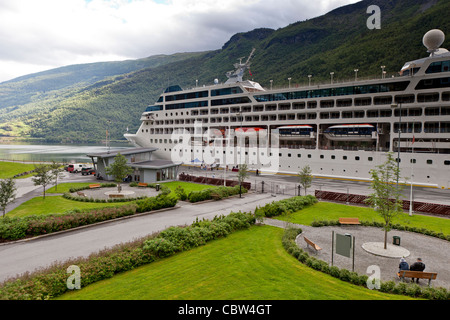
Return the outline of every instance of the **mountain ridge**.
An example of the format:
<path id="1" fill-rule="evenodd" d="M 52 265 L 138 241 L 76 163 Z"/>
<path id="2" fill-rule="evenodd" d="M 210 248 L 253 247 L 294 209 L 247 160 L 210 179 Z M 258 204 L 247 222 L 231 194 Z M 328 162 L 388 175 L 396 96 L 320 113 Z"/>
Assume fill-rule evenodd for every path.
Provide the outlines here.
<path id="1" fill-rule="evenodd" d="M 217 78 L 221 83 L 226 80 L 225 73 L 230 70 L 239 57 L 248 56 L 252 48 L 256 48 L 251 68 L 252 77 L 267 88 L 271 79 L 275 86 L 287 86 L 287 78 L 291 77 L 294 84 L 304 85 L 308 81 L 307 75 L 312 73 L 314 82 L 328 79 L 330 70 L 335 72 L 335 81 L 352 78 L 354 68 L 359 68 L 359 77 L 381 75 L 380 65 L 385 65 L 389 75 L 397 72 L 404 62 L 424 57 L 427 53 L 421 42 L 424 33 L 433 28 L 439 28 L 445 32 L 450 30 L 450 22 L 444 13 L 450 11 L 450 2 L 443 0 L 418 1 L 414 0 L 365 0 L 335 9 L 324 15 L 303 21 L 296 22 L 280 29 L 260 28 L 233 35 L 220 49 L 204 52 L 182 54 L 164 62 L 122 74 L 107 76 L 91 83 L 76 82 L 70 86 L 44 92 L 34 91 L 26 92 L 25 103 L 2 106 L 2 101 L 8 98 L 0 86 L 0 135 L 39 138 L 53 142 L 91 142 L 103 139 L 109 120 L 113 124 L 110 132 L 115 139 L 122 139 L 127 126 L 132 133 L 138 128 L 140 115 L 147 105 L 152 104 L 166 87 L 176 83 L 186 88 L 195 86 L 197 79 L 199 85 L 210 84 Z M 366 12 L 368 5 L 379 5 L 382 16 L 381 30 L 369 30 L 365 24 L 370 15 Z M 449 47 L 448 38 L 442 47 Z"/>

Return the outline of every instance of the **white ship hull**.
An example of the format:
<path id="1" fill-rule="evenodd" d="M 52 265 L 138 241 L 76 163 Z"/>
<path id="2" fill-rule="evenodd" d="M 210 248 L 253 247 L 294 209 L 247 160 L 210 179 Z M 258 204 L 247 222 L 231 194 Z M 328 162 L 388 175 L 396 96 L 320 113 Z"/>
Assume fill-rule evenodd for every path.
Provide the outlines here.
<path id="1" fill-rule="evenodd" d="M 392 152 L 398 158 L 398 147 L 400 139 L 400 157 L 401 181 L 441 188 L 450 188 L 450 69 L 450 53 L 440 48 L 440 54 L 409 63 L 402 70 L 403 76 L 345 83 L 307 86 L 293 89 L 267 90 L 257 83 L 238 78 L 226 83 L 186 90 L 176 87 L 164 92 L 156 104 L 145 111 L 141 118 L 141 125 L 136 134 L 125 134 L 126 138 L 137 146 L 159 148 L 153 155 L 164 160 L 183 155 L 185 164 L 217 163 L 223 167 L 245 162 L 252 169 L 265 172 L 265 168 L 258 160 L 259 156 L 267 158 L 269 152 L 278 156 L 276 165 L 266 169 L 273 173 L 296 174 L 306 165 L 310 166 L 315 177 L 370 180 L 370 171 L 385 161 L 387 152 Z M 213 149 L 211 144 L 199 148 L 186 140 L 209 129 L 232 133 L 254 128 L 265 129 L 266 137 L 259 131 L 256 139 L 239 141 L 247 148 L 240 153 L 236 148 Z M 331 135 L 327 130 L 334 126 L 342 126 L 349 124 L 369 124 L 377 129 L 370 135 L 340 137 Z M 313 132 L 304 139 L 295 137 L 285 137 L 275 134 L 277 127 L 307 125 L 313 127 Z M 189 133 L 184 139 L 174 133 L 180 128 Z M 277 145 L 272 151 L 265 149 L 267 145 L 274 148 L 273 136 L 277 135 Z M 231 135 L 229 140 L 236 144 L 241 138 Z"/>

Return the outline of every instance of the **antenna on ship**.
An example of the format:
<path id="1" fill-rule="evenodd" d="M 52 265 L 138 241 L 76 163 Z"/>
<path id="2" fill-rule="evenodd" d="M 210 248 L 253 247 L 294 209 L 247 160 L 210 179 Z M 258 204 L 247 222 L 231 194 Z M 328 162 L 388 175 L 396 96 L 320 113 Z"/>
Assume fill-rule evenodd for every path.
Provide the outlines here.
<path id="1" fill-rule="evenodd" d="M 423 42 L 424 46 L 428 49 L 430 56 L 434 56 L 435 53 L 439 50 L 445 39 L 445 35 L 441 30 L 437 29 L 432 29 L 425 34 L 423 38 Z"/>
<path id="2" fill-rule="evenodd" d="M 242 57 L 238 58 L 239 62 L 234 64 L 235 70 L 227 72 L 226 75 L 228 79 L 225 83 L 227 84 L 232 83 L 241 82 L 245 71 L 247 69 L 249 69 L 250 65 L 250 61 L 256 49 L 254 48 L 253 48 L 246 62 L 242 64 L 242 60 L 246 57 Z"/>

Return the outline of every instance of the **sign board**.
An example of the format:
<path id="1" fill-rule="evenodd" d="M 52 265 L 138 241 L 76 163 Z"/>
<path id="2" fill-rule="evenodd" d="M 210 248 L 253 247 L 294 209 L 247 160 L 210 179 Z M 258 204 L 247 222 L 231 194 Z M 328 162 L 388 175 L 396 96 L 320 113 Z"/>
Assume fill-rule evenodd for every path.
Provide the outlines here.
<path id="1" fill-rule="evenodd" d="M 348 235 L 344 235 L 336 233 L 336 253 L 343 256 L 350 258 L 351 257 L 352 247 L 352 237 Z"/>

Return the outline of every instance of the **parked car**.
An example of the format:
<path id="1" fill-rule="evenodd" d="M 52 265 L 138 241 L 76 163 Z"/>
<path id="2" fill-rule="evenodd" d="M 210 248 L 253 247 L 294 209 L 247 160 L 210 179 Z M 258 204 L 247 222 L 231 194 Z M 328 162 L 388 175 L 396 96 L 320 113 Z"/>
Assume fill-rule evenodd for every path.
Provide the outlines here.
<path id="1" fill-rule="evenodd" d="M 86 166 L 82 164 L 70 164 L 68 167 L 68 172 L 73 173 L 81 172 L 82 168 L 83 168 Z"/>
<path id="2" fill-rule="evenodd" d="M 96 171 L 91 167 L 85 167 L 81 169 L 81 171 L 82 175 L 95 175 Z"/>

